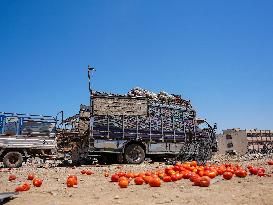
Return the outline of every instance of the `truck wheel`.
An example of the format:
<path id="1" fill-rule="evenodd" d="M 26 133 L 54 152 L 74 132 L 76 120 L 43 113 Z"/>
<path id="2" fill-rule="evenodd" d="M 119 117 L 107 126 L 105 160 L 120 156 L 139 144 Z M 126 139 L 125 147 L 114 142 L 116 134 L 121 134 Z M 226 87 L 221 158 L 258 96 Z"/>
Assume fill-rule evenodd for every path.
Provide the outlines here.
<path id="1" fill-rule="evenodd" d="M 17 168 L 21 166 L 22 166 L 23 158 L 22 154 L 18 152 L 9 152 L 4 156 L 3 161 L 4 165 L 9 168 Z"/>
<path id="2" fill-rule="evenodd" d="M 139 164 L 143 162 L 145 158 L 145 154 L 144 150 L 140 145 L 136 144 L 131 144 L 127 146 L 124 153 L 125 162 L 131 164 Z"/>

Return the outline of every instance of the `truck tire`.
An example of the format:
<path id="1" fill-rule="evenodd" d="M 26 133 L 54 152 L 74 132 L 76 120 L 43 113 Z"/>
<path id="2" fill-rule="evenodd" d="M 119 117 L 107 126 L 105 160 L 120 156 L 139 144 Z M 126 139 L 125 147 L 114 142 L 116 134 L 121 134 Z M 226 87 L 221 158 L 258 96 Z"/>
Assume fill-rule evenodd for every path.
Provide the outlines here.
<path id="1" fill-rule="evenodd" d="M 12 168 L 17 168 L 22 166 L 23 158 L 22 154 L 18 152 L 9 152 L 4 156 L 3 160 L 3 164 L 4 162 L 5 167 Z"/>
<path id="2" fill-rule="evenodd" d="M 131 144 L 127 146 L 124 153 L 125 162 L 129 164 L 139 164 L 143 162 L 145 158 L 145 152 L 143 148 L 140 145 L 136 144 Z"/>

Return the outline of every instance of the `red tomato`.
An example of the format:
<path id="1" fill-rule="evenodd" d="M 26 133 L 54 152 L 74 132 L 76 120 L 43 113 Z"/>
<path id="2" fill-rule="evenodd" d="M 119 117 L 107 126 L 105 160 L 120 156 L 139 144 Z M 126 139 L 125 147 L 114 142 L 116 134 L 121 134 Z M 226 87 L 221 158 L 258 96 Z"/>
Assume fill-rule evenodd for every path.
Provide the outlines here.
<path id="1" fill-rule="evenodd" d="M 212 179 L 216 177 L 216 172 L 214 171 L 210 171 L 207 176 L 211 178 Z"/>
<path id="2" fill-rule="evenodd" d="M 148 182 L 153 178 L 151 176 L 146 176 L 143 178 L 146 184 L 150 183 Z"/>
<path id="3" fill-rule="evenodd" d="M 10 174 L 8 180 L 11 181 L 15 180 L 16 178 L 16 176 L 12 174 L 11 176 Z"/>
<path id="4" fill-rule="evenodd" d="M 34 175 L 35 174 L 31 173 L 29 175 L 28 173 L 28 178 L 26 179 L 30 180 L 33 180 L 34 179 Z"/>
<path id="5" fill-rule="evenodd" d="M 175 174 L 177 175 L 177 179 L 180 180 L 183 178 L 183 174 L 177 173 L 179 174 Z"/>
<path id="6" fill-rule="evenodd" d="M 202 178 L 201 176 L 199 183 L 200 185 L 198 186 L 204 187 L 208 187 L 210 184 L 210 178 L 207 176 L 203 176 Z"/>
<path id="7" fill-rule="evenodd" d="M 86 172 L 86 176 L 87 175 L 95 174 L 90 170 L 87 170 Z"/>
<path id="8" fill-rule="evenodd" d="M 125 177 L 126 176 L 128 178 L 134 178 L 134 174 L 132 173 L 126 173 Z"/>
<path id="9" fill-rule="evenodd" d="M 195 167 L 197 166 L 197 161 L 192 161 L 190 164 L 190 166 Z"/>
<path id="10" fill-rule="evenodd" d="M 223 175 L 223 177 L 224 179 L 229 180 L 233 177 L 233 173 L 229 172 L 225 172 Z"/>
<path id="11" fill-rule="evenodd" d="M 174 175 L 171 175 L 171 180 L 173 181 L 177 181 L 178 179 L 176 174 L 172 174 Z"/>
<path id="12" fill-rule="evenodd" d="M 163 179 L 164 182 L 171 182 L 172 180 L 173 179 L 169 176 L 164 176 Z"/>
<path id="13" fill-rule="evenodd" d="M 130 179 L 129 179 L 125 176 L 121 176 L 123 177 L 119 177 L 118 181 L 124 180 L 128 180 L 128 183 L 130 183 Z"/>
<path id="14" fill-rule="evenodd" d="M 142 177 L 136 177 L 134 180 L 135 184 L 137 185 L 141 185 L 145 182 L 144 181 Z"/>
<path id="15" fill-rule="evenodd" d="M 37 178 L 33 180 L 33 185 L 36 187 L 40 187 L 41 186 L 43 181 L 40 179 Z"/>
<path id="16" fill-rule="evenodd" d="M 144 178 L 146 176 L 145 173 L 139 173 L 138 176 Z"/>
<path id="17" fill-rule="evenodd" d="M 114 182 L 118 182 L 119 178 L 120 177 L 116 174 L 115 174 L 111 176 L 111 181 Z"/>
<path id="18" fill-rule="evenodd" d="M 252 165 L 248 165 L 247 168 L 249 169 L 254 168 Z"/>
<path id="19" fill-rule="evenodd" d="M 166 168 L 165 169 L 165 174 L 169 174 L 170 171 L 173 171 L 173 167 L 168 167 Z"/>
<path id="20" fill-rule="evenodd" d="M 196 186 L 200 186 L 200 183 L 201 177 L 197 175 L 197 176 L 192 179 L 194 183 L 193 185 Z"/>
<path id="21" fill-rule="evenodd" d="M 79 181 L 78 180 L 76 175 L 69 175 L 68 178 L 72 178 L 76 181 L 75 182 Z M 76 185 L 77 185 L 78 184 L 76 184 Z"/>
<path id="22" fill-rule="evenodd" d="M 77 184 L 74 183 L 76 183 L 75 180 L 75 178 L 68 178 L 66 184 L 67 182 L 67 187 L 72 187 Z"/>
<path id="23" fill-rule="evenodd" d="M 191 172 L 188 172 L 184 174 L 183 177 L 185 179 L 190 179 L 191 175 L 192 176 Z"/>
<path id="24" fill-rule="evenodd" d="M 233 175 L 234 173 L 235 172 L 233 168 L 229 167 L 226 169 L 226 172 L 231 172 Z"/>
<path id="25" fill-rule="evenodd" d="M 249 169 L 249 172 L 254 175 L 257 175 L 258 173 L 258 169 L 254 167 L 253 167 Z"/>
<path id="26" fill-rule="evenodd" d="M 119 180 L 118 184 L 120 187 L 121 188 L 127 188 L 129 183 L 130 182 L 126 179 L 121 179 L 123 180 Z"/>
<path id="27" fill-rule="evenodd" d="M 258 173 L 260 171 L 261 172 L 265 172 L 265 169 L 263 167 L 259 167 L 258 169 Z"/>
<path id="28" fill-rule="evenodd" d="M 173 170 L 169 170 L 167 174 L 171 176 L 172 175 L 176 174 L 177 173 Z"/>
<path id="29" fill-rule="evenodd" d="M 200 170 L 199 172 L 198 170 L 198 174 L 200 177 L 204 176 L 204 170 Z"/>
<path id="30" fill-rule="evenodd" d="M 273 165 L 273 161 L 271 160 L 267 162 L 269 166 L 270 165 Z"/>
<path id="31" fill-rule="evenodd" d="M 247 176 L 247 172 L 246 171 L 242 169 L 239 169 L 235 171 L 235 175 L 238 177 L 242 177 L 243 178 Z"/>
<path id="32" fill-rule="evenodd" d="M 152 187 L 160 187 L 161 183 L 160 178 L 156 177 L 154 178 L 153 178 L 149 181 L 149 185 Z"/>
<path id="33" fill-rule="evenodd" d="M 23 191 L 22 186 L 18 186 L 15 188 L 15 192 L 18 192 Z"/>
<path id="34" fill-rule="evenodd" d="M 80 170 L 81 174 L 86 174 L 86 170 L 81 170 L 81 172 Z"/>
<path id="35" fill-rule="evenodd" d="M 200 178 L 200 176 L 196 174 L 192 174 L 191 178 L 190 176 L 190 181 L 194 182 L 197 178 Z"/>
<path id="36" fill-rule="evenodd" d="M 165 175 L 165 173 L 158 173 L 158 177 L 162 179 Z"/>
<path id="37" fill-rule="evenodd" d="M 23 192 L 24 191 L 28 191 L 30 188 L 30 184 L 29 184 L 26 182 L 21 186 Z"/>
<path id="38" fill-rule="evenodd" d="M 177 165 L 176 164 L 173 168 L 174 171 L 180 171 L 180 167 Z"/>
<path id="39" fill-rule="evenodd" d="M 144 174 L 147 176 L 151 176 L 153 174 L 149 171 Z"/>
<path id="40" fill-rule="evenodd" d="M 258 171 L 258 176 L 262 177 L 265 176 L 265 173 L 261 170 Z"/>

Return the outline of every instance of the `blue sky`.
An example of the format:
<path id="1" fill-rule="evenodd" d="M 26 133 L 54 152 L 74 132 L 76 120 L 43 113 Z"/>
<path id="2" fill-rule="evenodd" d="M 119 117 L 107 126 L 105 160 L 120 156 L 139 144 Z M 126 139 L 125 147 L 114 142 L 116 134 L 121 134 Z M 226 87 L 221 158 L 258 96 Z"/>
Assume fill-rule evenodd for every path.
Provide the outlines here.
<path id="1" fill-rule="evenodd" d="M 79 1 L 59 0 L 37 1 L 1 0 L 0 5 L 0 70 L 2 89 L 0 105 L 0 111 L 46 114 L 54 114 L 63 109 L 68 116 L 78 112 L 79 104 L 88 104 L 87 73 L 87 65 L 91 63 L 97 70 L 93 77 L 93 87 L 97 90 L 118 93 L 125 93 L 133 87 L 138 86 L 157 92 L 163 90 L 172 93 L 182 94 L 184 98 L 191 100 L 199 115 L 212 123 L 217 121 L 219 130 L 236 127 L 244 128 L 273 129 L 273 1 L 236 0 L 220 1 L 145 0 L 99 0 Z"/>

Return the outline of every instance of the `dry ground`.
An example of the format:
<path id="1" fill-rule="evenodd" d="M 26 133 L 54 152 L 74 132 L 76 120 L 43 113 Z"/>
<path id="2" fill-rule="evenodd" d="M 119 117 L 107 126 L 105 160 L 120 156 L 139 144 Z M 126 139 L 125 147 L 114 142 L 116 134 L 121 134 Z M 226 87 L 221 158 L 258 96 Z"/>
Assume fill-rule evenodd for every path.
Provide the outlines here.
<path id="1" fill-rule="evenodd" d="M 273 177 L 268 177 L 248 176 L 243 179 L 235 177 L 229 181 L 220 180 L 207 188 L 204 188 L 192 186 L 190 180 L 183 180 L 173 183 L 162 183 L 162 187 L 152 188 L 148 185 L 136 186 L 132 181 L 127 189 L 120 189 L 116 183 L 109 183 L 110 178 L 103 177 L 104 170 L 110 170 L 110 173 L 117 171 L 117 165 L 110 165 L 112 166 L 98 167 L 91 166 L 87 167 L 67 168 L 63 167 L 49 168 L 41 168 L 25 167 L 10 171 L 18 177 L 15 182 L 9 182 L 7 178 L 10 173 L 6 172 L 0 172 L 1 179 L 0 182 L 0 192 L 13 191 L 17 184 L 24 182 L 28 173 L 33 172 L 44 180 L 42 187 L 38 188 L 31 187 L 30 191 L 20 193 L 12 200 L 6 203 L 8 205 L 23 205 L 27 204 L 44 205 L 58 205 L 71 204 L 75 205 L 86 204 L 166 204 L 234 204 L 253 204 L 257 205 L 264 204 L 273 205 Z M 159 163 L 150 165 L 149 164 L 135 165 L 124 165 L 120 170 L 127 171 L 143 171 L 155 168 Z M 79 180 L 78 188 L 66 188 L 66 178 L 69 173 L 76 173 Z M 257 160 L 255 161 L 238 163 L 244 166 L 250 163 L 257 166 L 262 166 L 266 169 L 267 173 L 273 173 L 273 166 L 266 165 L 265 160 Z M 96 173 L 90 176 L 80 174 L 79 170 L 88 168 Z M 159 167 L 165 167 L 165 165 L 159 165 Z"/>

